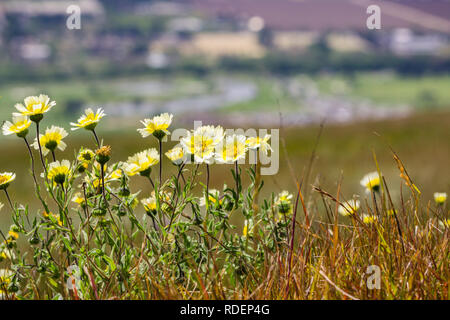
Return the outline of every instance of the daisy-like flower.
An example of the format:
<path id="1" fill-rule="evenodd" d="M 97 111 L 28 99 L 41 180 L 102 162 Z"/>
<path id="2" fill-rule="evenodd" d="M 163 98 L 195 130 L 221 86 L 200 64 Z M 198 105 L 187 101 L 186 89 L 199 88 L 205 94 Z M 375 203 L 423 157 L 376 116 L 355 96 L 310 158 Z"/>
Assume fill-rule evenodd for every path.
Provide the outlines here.
<path id="1" fill-rule="evenodd" d="M 29 116 L 31 121 L 36 122 L 36 123 L 42 120 L 43 114 L 49 111 L 52 107 L 56 105 L 56 101 L 51 101 L 47 95 L 42 94 L 38 96 L 30 96 L 24 99 L 24 104 L 16 104 L 15 107 L 20 113 L 13 113 L 13 116 L 21 115 L 25 116 Z"/>
<path id="2" fill-rule="evenodd" d="M 447 193 L 440 193 L 436 192 L 435 194 L 434 192 L 434 199 L 436 203 L 436 204 L 441 205 L 443 205 L 445 202 L 447 198 Z"/>
<path id="3" fill-rule="evenodd" d="M 48 179 L 53 181 L 58 184 L 62 184 L 70 177 L 71 173 L 71 163 L 67 160 L 62 160 L 61 162 L 57 161 L 50 163 L 48 170 L 48 174 L 47 177 Z"/>
<path id="4" fill-rule="evenodd" d="M 14 173 L 4 172 L 5 173 L 0 173 L 0 190 L 4 190 L 8 187 L 11 182 L 15 180 L 16 176 Z"/>
<path id="5" fill-rule="evenodd" d="M 181 165 L 185 159 L 184 151 L 183 148 L 180 147 L 176 147 L 166 152 L 165 155 L 176 165 Z"/>
<path id="6" fill-rule="evenodd" d="M 76 193 L 72 199 L 72 202 L 76 203 L 81 206 L 83 206 L 85 202 L 85 200 L 83 196 L 79 193 L 80 192 Z"/>
<path id="7" fill-rule="evenodd" d="M 339 213 L 344 216 L 354 215 L 359 210 L 360 206 L 360 201 L 358 200 L 353 199 L 351 200 L 350 200 L 345 203 L 341 204 L 338 208 L 338 213 Z"/>
<path id="8" fill-rule="evenodd" d="M 190 154 L 194 156 L 194 161 L 199 164 L 204 163 L 211 164 L 215 153 L 215 147 L 223 140 L 224 134 L 223 128 L 219 126 L 218 127 L 210 126 L 203 126 L 198 128 L 193 132 L 188 132 L 186 137 L 181 139 L 181 143 L 186 153 Z"/>
<path id="9" fill-rule="evenodd" d="M 43 155 L 47 155 L 51 150 L 52 152 L 57 148 L 62 151 L 64 151 L 67 145 L 62 141 L 68 134 L 64 129 L 60 127 L 52 126 L 51 128 L 47 128 L 44 135 L 40 134 L 40 142 L 42 149 Z M 37 150 L 39 150 L 39 145 L 36 138 L 32 146 Z"/>
<path id="10" fill-rule="evenodd" d="M 77 123 L 71 123 L 71 127 L 72 125 L 74 127 L 70 130 L 77 130 L 81 128 L 85 128 L 84 129 L 93 131 L 96 127 L 99 122 L 105 115 L 104 111 L 102 108 L 98 108 L 96 112 L 94 114 L 94 111 L 90 108 L 89 108 L 85 110 L 85 114 L 84 114 L 79 118 Z"/>
<path id="11" fill-rule="evenodd" d="M 53 212 L 48 213 L 44 211 L 42 214 L 44 217 L 44 218 L 48 219 L 52 219 L 56 221 L 60 227 L 61 226 L 63 225 L 63 224 L 59 216 L 56 215 L 52 213 Z"/>
<path id="12" fill-rule="evenodd" d="M 8 235 L 8 237 L 13 238 L 11 239 L 17 240 L 19 238 L 19 234 L 16 232 L 12 230 L 9 230 Z"/>
<path id="13" fill-rule="evenodd" d="M 11 282 L 12 278 L 14 274 L 11 270 L 5 269 L 0 269 L 0 299 L 3 299 L 6 293 L 6 290 Z"/>
<path id="14" fill-rule="evenodd" d="M 172 114 L 164 113 L 163 114 L 156 116 L 151 119 L 146 119 L 140 122 L 146 127 L 142 128 L 136 130 L 141 134 L 143 138 L 147 137 L 151 135 L 155 136 L 157 139 L 161 139 L 171 133 L 166 129 L 171 125 L 173 116 Z"/>
<path id="15" fill-rule="evenodd" d="M 245 158 L 247 149 L 246 142 L 246 137 L 242 135 L 233 135 L 225 137 L 223 144 L 219 144 L 216 148 L 216 161 L 221 164 L 230 164 Z"/>
<path id="16" fill-rule="evenodd" d="M 108 183 L 119 180 L 122 176 L 123 174 L 123 170 L 116 165 L 111 165 L 109 168 L 105 163 L 104 168 L 104 174 L 105 172 L 104 181 L 105 185 Z M 92 184 L 94 188 L 98 188 L 101 184 L 102 183 L 101 178 L 101 165 L 97 162 L 96 161 L 93 167 L 93 171 L 91 176 L 94 177 L 92 180 L 87 176 L 85 177 L 85 181 Z"/>
<path id="17" fill-rule="evenodd" d="M 269 143 L 267 142 L 270 140 L 271 136 L 267 134 L 263 137 L 265 138 L 257 137 L 250 137 L 246 139 L 246 144 L 249 149 L 251 149 L 255 150 L 259 149 L 265 153 L 267 155 L 269 151 L 273 151 Z"/>
<path id="18" fill-rule="evenodd" d="M 210 204 L 217 204 L 217 201 L 220 206 L 223 202 L 223 199 L 220 199 L 220 193 L 218 190 L 214 189 L 209 189 L 209 200 Z M 201 198 L 200 199 L 199 205 L 201 206 L 205 206 L 206 204 L 206 195 Z"/>
<path id="19" fill-rule="evenodd" d="M 285 215 L 290 214 L 292 211 L 292 203 L 291 201 L 293 197 L 293 195 L 288 192 L 289 191 L 283 190 L 278 196 L 275 200 L 275 204 L 278 208 L 278 210 L 280 214 Z"/>
<path id="20" fill-rule="evenodd" d="M 142 205 L 143 205 L 145 210 L 147 213 L 148 214 L 152 216 L 157 214 L 157 207 L 156 198 L 154 194 L 154 192 L 151 197 L 144 199 L 141 200 Z"/>
<path id="21" fill-rule="evenodd" d="M 159 163 L 159 154 L 155 147 L 147 150 L 140 152 L 128 158 L 127 163 L 124 164 L 124 169 L 125 173 L 129 176 L 133 176 L 139 173 L 140 175 L 145 176 L 149 176 L 151 171 L 151 167 Z"/>
<path id="22" fill-rule="evenodd" d="M 377 216 L 365 214 L 363 214 L 362 219 L 365 224 L 371 224 L 375 223 L 378 219 Z"/>
<path id="23" fill-rule="evenodd" d="M 361 185 L 366 188 L 366 192 L 369 193 L 372 191 L 379 191 L 380 187 L 381 181 L 380 175 L 376 172 L 372 172 L 365 175 L 360 182 Z"/>
<path id="24" fill-rule="evenodd" d="M 95 153 L 90 149 L 88 149 L 82 148 L 79 153 L 77 159 L 81 162 L 85 162 L 90 163 L 94 158 L 95 157 Z"/>
<path id="25" fill-rule="evenodd" d="M 25 138 L 29 131 L 29 128 L 32 122 L 31 121 L 27 116 L 21 115 L 14 115 L 12 119 L 12 123 L 8 121 L 5 122 L 2 128 L 3 134 L 3 135 L 7 136 L 8 135 L 15 134 L 19 137 L 21 138 Z"/>

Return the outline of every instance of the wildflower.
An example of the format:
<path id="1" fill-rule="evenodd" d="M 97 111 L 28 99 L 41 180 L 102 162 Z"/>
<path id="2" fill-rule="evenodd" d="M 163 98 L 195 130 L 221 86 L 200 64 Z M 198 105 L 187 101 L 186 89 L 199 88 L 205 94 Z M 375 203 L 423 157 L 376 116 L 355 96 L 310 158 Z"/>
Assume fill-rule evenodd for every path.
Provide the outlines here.
<path id="1" fill-rule="evenodd" d="M 153 195 L 151 197 L 144 199 L 141 200 L 141 204 L 142 203 L 147 214 L 152 216 L 157 214 L 157 207 L 156 198 L 153 193 Z"/>
<path id="2" fill-rule="evenodd" d="M 440 227 L 444 229 L 446 228 L 449 229 L 450 227 L 450 218 L 446 218 L 448 219 L 440 220 L 439 223 Z"/>
<path id="3" fill-rule="evenodd" d="M 29 131 L 29 126 L 30 128 L 31 122 L 27 116 L 21 115 L 15 115 L 14 117 L 13 115 L 12 123 L 8 121 L 5 122 L 2 128 L 3 132 L 3 135 L 7 136 L 8 135 L 15 134 L 19 137 L 21 138 L 25 138 Z"/>
<path id="4" fill-rule="evenodd" d="M 220 199 L 220 193 L 218 190 L 214 189 L 210 189 L 209 192 L 209 203 L 222 205 L 221 204 L 223 203 L 223 199 Z M 200 198 L 200 202 L 199 205 L 201 206 L 205 206 L 206 204 L 206 194 L 204 197 Z"/>
<path id="5" fill-rule="evenodd" d="M 66 180 L 66 179 L 70 177 L 71 173 L 71 165 L 69 161 L 67 160 L 62 160 L 61 162 L 57 161 L 50 163 L 47 177 L 51 180 L 58 184 L 63 184 Z"/>
<path id="6" fill-rule="evenodd" d="M 41 134 L 39 140 L 40 144 L 42 147 L 42 151 L 44 155 L 48 155 L 49 151 L 53 151 L 57 148 L 62 151 L 64 151 L 67 145 L 62 141 L 68 134 L 63 128 L 52 126 L 51 128 L 47 128 L 44 135 Z M 39 145 L 36 138 L 34 144 L 32 144 L 36 150 L 39 150 Z"/>
<path id="7" fill-rule="evenodd" d="M 225 144 L 219 146 L 216 150 L 216 161 L 221 164 L 232 163 L 242 159 L 245 159 L 247 147 L 246 146 L 246 137 L 242 135 L 233 135 L 231 136 L 227 136 L 225 140 Z"/>
<path id="8" fill-rule="evenodd" d="M 105 185 L 109 182 L 120 179 L 121 176 L 122 178 L 123 173 L 122 169 L 118 168 L 117 169 L 117 165 L 113 165 L 110 167 L 108 169 L 106 163 L 104 166 L 104 174 L 105 172 L 104 179 Z M 92 183 L 92 184 L 94 188 L 98 188 L 99 187 L 101 183 L 101 179 L 100 170 L 101 169 L 100 165 L 97 161 L 94 166 L 94 171 L 92 175 L 96 178 L 92 180 L 87 176 L 86 175 L 85 181 L 88 183 Z"/>
<path id="9" fill-rule="evenodd" d="M 83 198 L 81 194 L 82 193 L 76 193 L 72 199 L 72 202 L 76 203 L 81 206 L 84 206 L 85 200 L 84 196 Z"/>
<path id="10" fill-rule="evenodd" d="M 19 234 L 16 232 L 12 230 L 11 229 L 8 233 L 8 236 L 13 239 L 16 240 L 19 238 Z"/>
<path id="11" fill-rule="evenodd" d="M 376 222 L 378 218 L 376 217 L 378 216 L 363 214 L 362 219 L 365 224 L 372 224 Z"/>
<path id="12" fill-rule="evenodd" d="M 11 278 L 12 278 L 14 273 L 10 270 L 6 269 L 0 269 L 0 299 L 3 299 L 7 291 L 6 291 L 9 286 L 11 282 Z"/>
<path id="13" fill-rule="evenodd" d="M 53 212 L 48 213 L 44 211 L 42 214 L 43 214 L 44 218 L 52 220 L 55 220 L 58 224 L 60 226 L 64 225 L 63 224 L 59 216 L 56 215 L 52 213 Z"/>
<path id="14" fill-rule="evenodd" d="M 95 114 L 91 108 L 89 108 L 85 110 L 85 114 L 83 115 L 79 118 L 77 123 L 71 123 L 72 127 L 73 126 L 72 130 L 77 130 L 81 128 L 85 128 L 84 129 L 93 131 L 96 127 L 99 122 L 105 115 L 105 114 L 102 108 L 98 108 Z"/>
<path id="15" fill-rule="evenodd" d="M 223 128 L 219 126 L 218 127 L 210 126 L 203 126 L 198 128 L 193 132 L 188 132 L 186 137 L 181 139 L 181 143 L 186 153 L 193 155 L 195 163 L 211 163 L 215 153 L 215 148 L 223 139 L 224 135 Z"/>
<path id="16" fill-rule="evenodd" d="M 245 220 L 244 224 L 244 228 L 242 230 L 242 235 L 245 239 L 248 236 L 252 237 L 254 228 L 253 224 L 253 220 L 251 219 L 247 220 Z"/>
<path id="17" fill-rule="evenodd" d="M 127 162 L 124 166 L 125 173 L 129 176 L 133 176 L 139 173 L 140 175 L 145 176 L 149 176 L 151 171 L 151 167 L 159 163 L 159 154 L 155 147 L 147 150 L 140 152 L 128 158 Z"/>
<path id="18" fill-rule="evenodd" d="M 4 249 L 3 251 L 0 251 L 0 262 L 1 262 L 7 259 L 10 260 L 14 259 L 15 257 L 15 256 L 14 252 L 8 249 Z M 0 292 L 1 290 L 1 285 L 0 287 Z"/>
<path id="19" fill-rule="evenodd" d="M 256 150 L 260 149 L 262 151 L 267 155 L 269 150 L 273 151 L 271 147 L 268 142 L 270 140 L 271 136 L 267 134 L 262 139 L 259 137 L 250 137 L 246 139 L 246 144 L 249 149 Z"/>
<path id="20" fill-rule="evenodd" d="M 16 176 L 14 173 L 4 172 L 5 173 L 0 173 L 0 190 L 4 190 L 7 189 L 7 188 L 11 182 L 15 180 Z"/>
<path id="21" fill-rule="evenodd" d="M 155 137 L 160 140 L 167 135 L 171 133 L 167 130 L 172 122 L 173 115 L 171 114 L 166 113 L 156 116 L 151 119 L 146 119 L 140 122 L 146 127 L 136 130 L 141 134 L 143 138 L 147 137 L 150 135 L 156 136 Z"/>
<path id="22" fill-rule="evenodd" d="M 434 192 L 434 199 L 436 203 L 436 204 L 441 205 L 443 205 L 445 202 L 447 198 L 447 193 L 440 193 L 436 192 L 435 194 Z"/>
<path id="23" fill-rule="evenodd" d="M 106 164 L 110 159 L 111 157 L 111 147 L 109 146 L 103 146 L 97 150 L 96 153 L 96 161 L 102 165 Z"/>
<path id="24" fill-rule="evenodd" d="M 93 151 L 89 149 L 86 149 L 82 148 L 79 153 L 77 159 L 82 162 L 86 162 L 89 163 L 93 160 L 95 155 Z"/>
<path id="25" fill-rule="evenodd" d="M 360 182 L 361 185 L 366 188 L 366 192 L 369 193 L 372 191 L 379 191 L 381 181 L 380 176 L 377 172 L 374 172 L 366 174 Z"/>
<path id="26" fill-rule="evenodd" d="M 288 192 L 289 191 L 283 190 L 278 196 L 275 201 L 275 204 L 278 208 L 279 213 L 285 215 L 290 214 L 292 211 L 292 206 L 293 208 L 291 201 L 293 197 L 293 195 Z"/>
<path id="27" fill-rule="evenodd" d="M 183 163 L 184 157 L 185 157 L 183 148 L 179 147 L 176 147 L 166 152 L 165 155 L 176 165 L 180 165 Z"/>
<path id="28" fill-rule="evenodd" d="M 42 94 L 38 96 L 30 96 L 24 99 L 24 104 L 16 104 L 15 107 L 20 113 L 13 113 L 13 116 L 17 116 L 21 115 L 30 117 L 30 120 L 37 123 L 41 121 L 44 113 L 48 112 L 52 107 L 56 105 L 56 101 L 50 101 L 50 98 L 46 95 Z"/>
<path id="29" fill-rule="evenodd" d="M 360 206 L 360 201 L 358 200 L 353 199 L 348 201 L 347 202 L 342 204 L 338 207 L 338 211 L 341 215 L 346 216 L 353 215 L 359 210 Z"/>

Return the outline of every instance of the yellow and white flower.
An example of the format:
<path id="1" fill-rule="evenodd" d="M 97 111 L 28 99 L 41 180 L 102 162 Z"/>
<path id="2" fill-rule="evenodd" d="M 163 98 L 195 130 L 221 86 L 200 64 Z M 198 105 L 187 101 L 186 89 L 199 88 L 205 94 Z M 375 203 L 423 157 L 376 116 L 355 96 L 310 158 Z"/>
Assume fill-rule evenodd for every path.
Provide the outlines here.
<path id="1" fill-rule="evenodd" d="M 363 222 L 366 224 L 371 224 L 375 223 L 378 219 L 378 217 L 373 215 L 363 214 L 362 217 Z"/>
<path id="2" fill-rule="evenodd" d="M 16 134 L 18 137 L 25 138 L 29 131 L 29 128 L 32 122 L 31 121 L 27 116 L 21 115 L 15 115 L 12 119 L 12 123 L 8 121 L 5 122 L 2 128 L 3 134 L 3 135 L 8 136 L 6 135 Z"/>
<path id="3" fill-rule="evenodd" d="M 281 215 L 286 215 L 291 213 L 293 208 L 291 200 L 292 200 L 293 196 L 293 195 L 288 192 L 289 191 L 283 190 L 278 196 L 275 200 L 275 205 L 277 206 L 278 210 Z"/>
<path id="4" fill-rule="evenodd" d="M 96 112 L 94 114 L 94 111 L 90 108 L 89 108 L 85 110 L 85 114 L 83 115 L 79 118 L 77 123 L 71 123 L 71 126 L 73 126 L 72 130 L 77 130 L 81 128 L 83 128 L 87 130 L 94 130 L 99 122 L 105 115 L 104 111 L 102 108 L 98 108 Z"/>
<path id="5" fill-rule="evenodd" d="M 159 154 L 155 147 L 147 150 L 140 152 L 128 158 L 127 162 L 124 165 L 124 169 L 125 173 L 129 176 L 133 176 L 139 173 L 144 176 L 148 176 L 151 171 L 151 167 L 159 163 Z"/>
<path id="6" fill-rule="evenodd" d="M 71 175 L 71 163 L 67 160 L 62 160 L 61 162 L 57 161 L 50 163 L 47 176 L 48 179 L 53 181 L 58 184 L 63 184 Z"/>
<path id="7" fill-rule="evenodd" d="M 230 164 L 245 158 L 247 149 L 246 142 L 246 137 L 242 135 L 232 135 L 228 136 L 224 139 L 224 143 L 219 144 L 216 148 L 216 156 L 215 158 L 218 163 L 223 164 Z"/>
<path id="8" fill-rule="evenodd" d="M 15 173 L 3 172 L 5 173 L 0 173 L 0 190 L 3 190 L 7 188 L 11 182 L 15 180 L 16 176 Z"/>
<path id="9" fill-rule="evenodd" d="M 145 127 L 136 130 L 145 138 L 153 134 L 156 138 L 161 139 L 165 136 L 171 133 L 166 129 L 171 125 L 173 116 L 172 114 L 164 113 L 163 114 L 156 116 L 151 119 L 145 119 L 141 122 Z"/>
<path id="10" fill-rule="evenodd" d="M 250 137 L 246 139 L 246 144 L 249 149 L 255 150 L 259 149 L 265 153 L 267 155 L 269 151 L 273 151 L 269 143 L 267 142 L 270 140 L 271 136 L 267 134 L 263 137 L 265 138 L 255 137 Z"/>
<path id="11" fill-rule="evenodd" d="M 183 148 L 180 147 L 176 147 L 166 152 L 165 155 L 176 165 L 181 165 L 185 159 L 184 151 Z"/>
<path id="12" fill-rule="evenodd" d="M 47 128 L 44 134 L 40 134 L 40 142 L 42 149 L 42 153 L 46 156 L 50 151 L 54 151 L 57 148 L 62 151 L 64 151 L 67 145 L 62 141 L 68 134 L 64 129 L 60 127 L 52 126 L 51 128 Z M 38 151 L 39 146 L 36 138 L 32 146 Z"/>
<path id="13" fill-rule="evenodd" d="M 218 198 L 219 205 L 222 204 L 223 200 L 224 199 L 220 199 L 220 193 L 218 190 L 214 189 L 209 189 L 209 200 L 210 204 L 216 204 Z M 206 195 L 204 195 L 200 200 L 199 205 L 201 206 L 205 206 L 206 204 Z"/>
<path id="14" fill-rule="evenodd" d="M 372 172 L 365 175 L 360 182 L 361 185 L 366 188 L 366 192 L 369 193 L 372 191 L 379 191 L 380 187 L 381 181 L 380 175 L 376 172 Z"/>
<path id="15" fill-rule="evenodd" d="M 79 153 L 77 159 L 81 162 L 85 162 L 89 163 L 94 159 L 95 155 L 95 153 L 90 149 L 86 149 L 82 148 Z"/>
<path id="16" fill-rule="evenodd" d="M 338 209 L 338 213 L 339 213 L 344 216 L 348 216 L 356 214 L 360 207 L 360 201 L 358 200 L 352 199 L 343 204 L 339 205 Z"/>
<path id="17" fill-rule="evenodd" d="M 207 126 L 203 126 L 198 128 L 193 132 L 188 132 L 186 137 L 181 139 L 181 143 L 186 153 L 193 155 L 195 163 L 202 164 L 200 163 L 205 163 L 209 164 L 213 162 L 213 160 L 215 153 L 215 148 L 223 139 L 224 135 L 224 131 L 222 127 Z"/>
<path id="18" fill-rule="evenodd" d="M 155 215 L 157 210 L 157 204 L 155 194 L 154 196 L 154 192 L 151 197 L 144 199 L 141 200 L 142 205 L 143 205 L 145 210 L 148 214 Z"/>
<path id="19" fill-rule="evenodd" d="M 31 121 L 38 122 L 43 119 L 43 114 L 49 111 L 52 107 L 56 105 L 56 101 L 51 101 L 47 95 L 42 94 L 38 96 L 30 96 L 24 99 L 24 104 L 16 104 L 15 107 L 20 113 L 13 113 L 13 116 L 23 115 L 24 116 L 29 116 Z"/>
<path id="20" fill-rule="evenodd" d="M 79 193 L 76 193 L 72 199 L 72 202 L 76 203 L 81 206 L 83 206 L 85 202 L 85 198 L 81 195 L 81 193 L 77 192 Z"/>
<path id="21" fill-rule="evenodd" d="M 3 299 L 5 294 L 6 294 L 6 290 L 11 282 L 14 274 L 11 270 L 7 269 L 0 269 L 0 299 Z"/>
<path id="22" fill-rule="evenodd" d="M 434 194 L 434 199 L 436 203 L 436 204 L 441 205 L 443 205 L 445 202 L 447 198 L 447 193 L 441 193 L 437 192 L 435 193 Z"/>

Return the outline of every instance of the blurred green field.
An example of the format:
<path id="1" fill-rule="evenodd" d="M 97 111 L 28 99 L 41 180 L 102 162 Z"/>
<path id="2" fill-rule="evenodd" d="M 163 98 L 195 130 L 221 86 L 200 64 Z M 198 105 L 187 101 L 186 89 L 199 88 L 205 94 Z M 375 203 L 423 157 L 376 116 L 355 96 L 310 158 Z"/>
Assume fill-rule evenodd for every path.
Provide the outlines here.
<path id="1" fill-rule="evenodd" d="M 389 145 L 398 153 L 414 182 L 422 192 L 424 199 L 430 199 L 435 191 L 450 191 L 450 170 L 448 159 L 450 159 L 450 112 L 445 112 L 418 114 L 409 118 L 377 122 L 368 122 L 343 125 L 325 125 L 316 153 L 316 157 L 309 184 L 319 184 L 332 194 L 336 192 L 338 182 L 342 177 L 342 193 L 345 198 L 349 198 L 354 194 L 364 195 L 359 181 L 363 175 L 376 169 L 373 159 L 372 150 L 376 153 L 381 169 L 387 180 L 393 196 L 398 195 L 401 183 L 398 170 L 390 152 Z M 293 192 L 295 188 L 294 179 L 287 163 L 289 158 L 295 175 L 301 177 L 310 158 L 319 129 L 318 125 L 301 128 L 287 128 L 281 130 L 280 135 L 286 141 L 286 152 L 280 149 L 280 170 L 278 175 L 264 177 L 265 183 L 263 190 L 264 195 L 287 189 Z M 17 180 L 8 188 L 13 200 L 23 204 L 30 204 L 34 213 L 39 208 L 34 197 L 32 180 L 28 173 L 29 169 L 29 160 L 24 142 L 17 138 L 6 138 L 2 136 L 0 143 L 2 154 L 0 158 L 0 171 L 17 172 Z M 109 131 L 99 130 L 100 135 L 113 149 L 113 161 L 125 161 L 129 155 L 150 147 L 156 147 L 155 139 L 144 139 L 134 130 L 124 130 Z M 70 134 L 65 140 L 68 146 L 64 154 L 57 152 L 57 159 L 67 158 L 72 160 L 74 153 L 81 145 L 94 148 L 94 140 L 87 131 L 77 131 Z M 232 184 L 230 166 L 222 165 L 213 165 L 211 187 L 217 187 L 225 182 Z M 133 177 L 134 192 L 142 188 L 144 197 L 151 192 L 148 181 L 139 177 Z M 10 219 L 5 206 L 1 215 L 1 223 L 9 223 Z M 174 173 L 174 168 L 166 162 L 165 176 Z M 109 127 L 107 121 L 100 124 L 99 129 Z M 176 143 L 171 142 L 165 145 L 166 150 Z M 43 169 L 37 161 L 36 166 L 40 173 Z M 0 193 L 0 201 L 5 202 L 4 195 Z M 44 119 L 43 125 L 51 125 Z"/>

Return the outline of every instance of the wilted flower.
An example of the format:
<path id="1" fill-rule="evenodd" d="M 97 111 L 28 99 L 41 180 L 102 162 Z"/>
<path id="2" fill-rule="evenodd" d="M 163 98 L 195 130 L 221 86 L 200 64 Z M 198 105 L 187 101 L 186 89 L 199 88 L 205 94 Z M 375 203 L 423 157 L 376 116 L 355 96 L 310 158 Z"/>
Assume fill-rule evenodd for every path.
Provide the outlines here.
<path id="1" fill-rule="evenodd" d="M 377 216 L 371 215 L 363 214 L 362 219 L 365 224 L 371 224 L 375 223 L 378 219 Z"/>
<path id="2" fill-rule="evenodd" d="M 62 128 L 54 126 L 50 127 L 52 128 L 47 128 L 44 135 L 40 134 L 40 146 L 41 144 L 43 154 L 46 155 L 51 151 L 53 151 L 57 148 L 62 151 L 65 151 L 66 145 L 62 140 L 68 135 L 66 131 Z M 36 150 L 39 150 L 39 145 L 36 138 L 34 144 L 32 144 Z"/>
<path id="3" fill-rule="evenodd" d="M 176 147 L 166 152 L 165 154 L 175 165 L 179 165 L 183 163 L 184 157 L 184 152 L 183 148 L 179 147 Z"/>
<path id="4" fill-rule="evenodd" d="M 366 174 L 360 182 L 361 185 L 366 188 L 366 192 L 370 193 L 372 191 L 379 191 L 381 180 L 379 175 L 378 172 L 374 172 Z"/>
<path id="5" fill-rule="evenodd" d="M 8 187 L 11 182 L 15 180 L 16 176 L 14 173 L 4 172 L 5 173 L 0 173 L 0 190 L 4 190 Z"/>
<path id="6" fill-rule="evenodd" d="M 151 167 L 159 163 L 159 154 L 155 147 L 147 150 L 140 152 L 128 158 L 127 162 L 124 165 L 124 169 L 125 173 L 129 176 L 133 176 L 139 173 L 143 176 L 149 176 L 151 171 Z"/>
<path id="7" fill-rule="evenodd" d="M 434 192 L 434 199 L 436 203 L 436 204 L 441 205 L 443 205 L 445 202 L 447 198 L 447 193 L 440 193 L 436 192 L 435 194 Z"/>
<path id="8" fill-rule="evenodd" d="M 267 134 L 263 137 L 265 138 L 255 137 L 250 137 L 246 139 L 246 144 L 249 149 L 259 149 L 265 153 L 267 155 L 269 150 L 273 151 L 271 147 L 268 142 L 270 140 L 271 136 Z"/>
<path id="9" fill-rule="evenodd" d="M 19 137 L 21 138 L 25 138 L 29 131 L 29 128 L 31 124 L 31 120 L 29 120 L 27 116 L 21 115 L 15 115 L 12 119 L 12 123 L 8 121 L 5 122 L 2 128 L 3 131 L 3 135 L 7 136 L 8 135 L 15 134 Z"/>
<path id="10" fill-rule="evenodd" d="M 242 135 L 232 135 L 226 137 L 223 144 L 219 144 L 216 148 L 216 162 L 223 164 L 230 164 L 242 159 L 245 159 L 247 147 L 246 146 L 246 137 Z"/>
<path id="11" fill-rule="evenodd" d="M 195 163 L 212 163 L 212 159 L 215 153 L 215 148 L 223 139 L 224 135 L 223 128 L 219 126 L 218 127 L 210 126 L 203 126 L 196 129 L 193 133 L 189 132 L 188 131 L 187 136 L 181 139 L 181 143 L 186 153 L 193 155 Z"/>
<path id="12" fill-rule="evenodd" d="M 146 127 L 137 130 L 144 138 L 150 135 L 154 135 L 157 139 L 161 139 L 165 136 L 171 133 L 167 130 L 172 122 L 173 115 L 171 114 L 165 113 L 158 116 L 153 117 L 152 119 L 146 119 L 140 122 Z"/>
<path id="13" fill-rule="evenodd" d="M 89 130 L 94 130 L 99 122 L 105 115 L 105 114 L 102 108 L 98 108 L 95 114 L 91 108 L 89 108 L 85 110 L 85 114 L 83 115 L 79 118 L 77 123 L 71 123 L 72 127 L 73 126 L 72 130 L 76 130 L 82 128 Z"/>
<path id="14" fill-rule="evenodd" d="M 38 122 L 43 119 L 43 114 L 49 111 L 52 107 L 56 105 L 56 101 L 50 101 L 50 98 L 46 95 L 42 94 L 38 96 L 30 96 L 24 99 L 24 105 L 20 104 L 16 104 L 15 107 L 20 113 L 13 113 L 13 116 L 23 115 L 24 116 L 30 116 L 30 120 L 34 122 Z"/>
<path id="15" fill-rule="evenodd" d="M 360 206 L 360 201 L 358 200 L 353 199 L 348 201 L 347 202 L 342 204 L 338 207 L 338 211 L 341 215 L 346 216 L 353 215 L 359 210 Z"/>
<path id="16" fill-rule="evenodd" d="M 67 160 L 62 160 L 61 162 L 57 161 L 50 163 L 47 176 L 48 179 L 53 181 L 58 184 L 63 184 L 66 180 L 71 174 L 71 165 L 69 161 Z"/>

